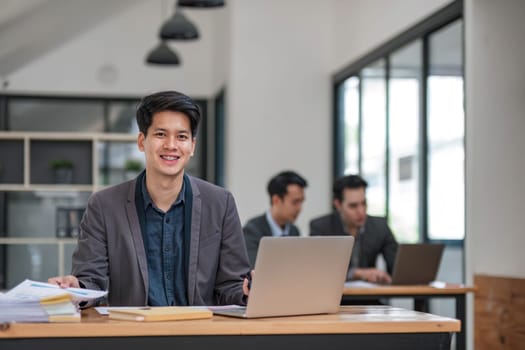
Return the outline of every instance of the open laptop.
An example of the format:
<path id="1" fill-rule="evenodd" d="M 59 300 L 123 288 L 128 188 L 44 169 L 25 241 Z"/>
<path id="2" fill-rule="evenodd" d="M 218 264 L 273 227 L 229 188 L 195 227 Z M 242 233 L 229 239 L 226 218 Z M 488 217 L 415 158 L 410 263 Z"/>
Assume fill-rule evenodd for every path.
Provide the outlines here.
<path id="1" fill-rule="evenodd" d="M 263 237 L 260 242 L 254 269 L 255 273 L 251 286 L 247 307 L 238 307 L 230 309 L 220 308 L 213 309 L 214 314 L 247 318 L 300 315 L 311 314 L 334 313 L 338 311 L 354 241 L 352 236 L 316 236 L 314 237 Z"/>
<path id="2" fill-rule="evenodd" d="M 392 275 L 392 285 L 421 285 L 428 284 L 436 279 L 444 248 L 444 244 L 437 244 L 420 243 L 416 244 L 399 244 Z"/>

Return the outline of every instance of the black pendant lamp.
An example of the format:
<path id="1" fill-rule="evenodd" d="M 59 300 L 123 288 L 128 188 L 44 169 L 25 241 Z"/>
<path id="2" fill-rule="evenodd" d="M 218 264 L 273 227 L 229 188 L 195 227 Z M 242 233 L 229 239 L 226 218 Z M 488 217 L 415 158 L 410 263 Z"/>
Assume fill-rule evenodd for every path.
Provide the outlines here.
<path id="1" fill-rule="evenodd" d="M 180 60 L 176 53 L 172 49 L 171 50 L 163 40 L 162 42 L 147 55 L 146 62 L 150 64 L 167 65 L 180 65 Z"/>
<path id="2" fill-rule="evenodd" d="M 199 33 L 196 26 L 190 21 L 185 17 L 178 7 L 176 7 L 174 15 L 162 25 L 159 36 L 163 40 L 194 40 L 199 38 Z"/>
<path id="3" fill-rule="evenodd" d="M 205 8 L 216 7 L 221 7 L 225 5 L 225 1 L 223 0 L 179 0 L 178 2 L 180 6 L 185 7 L 201 7 Z"/>

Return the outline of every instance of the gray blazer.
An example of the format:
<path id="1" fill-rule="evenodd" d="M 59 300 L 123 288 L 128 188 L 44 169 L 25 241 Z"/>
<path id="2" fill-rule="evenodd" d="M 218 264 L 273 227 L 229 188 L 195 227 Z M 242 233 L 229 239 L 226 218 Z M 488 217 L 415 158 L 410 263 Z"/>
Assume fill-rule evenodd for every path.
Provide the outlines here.
<path id="1" fill-rule="evenodd" d="M 272 236 L 272 232 L 269 224 L 266 218 L 266 214 L 262 214 L 249 220 L 243 228 L 244 233 L 244 237 L 249 260 L 252 270 L 254 267 L 256 258 L 259 245 L 260 239 L 265 236 Z M 299 236 L 300 234 L 299 230 L 296 226 L 292 224 L 290 229 L 289 236 Z"/>
<path id="2" fill-rule="evenodd" d="M 358 266 L 350 266 L 352 269 L 357 267 L 364 268 L 375 267 L 377 258 L 380 254 L 383 256 L 387 266 L 387 271 L 392 274 L 395 258 L 397 252 L 398 244 L 389 227 L 385 218 L 372 216 L 367 216 L 366 222 L 364 226 L 364 234 L 359 238 L 360 246 L 360 252 Z M 310 235 L 346 235 L 339 213 L 334 213 L 326 215 L 310 221 Z"/>
<path id="3" fill-rule="evenodd" d="M 108 290 L 108 301 L 110 305 L 146 305 L 148 298 L 148 273 L 147 262 L 135 200 L 136 179 L 94 193 L 90 198 L 80 226 L 78 245 L 73 255 L 72 272 L 84 287 L 99 290 Z M 187 293 L 189 305 L 209 305 L 244 304 L 242 286 L 243 280 L 242 276 L 250 271 L 239 217 L 234 199 L 231 193 L 220 187 L 190 176 L 189 178 L 193 195 L 191 221 L 191 237 L 188 268 L 187 274 L 188 278 Z"/>

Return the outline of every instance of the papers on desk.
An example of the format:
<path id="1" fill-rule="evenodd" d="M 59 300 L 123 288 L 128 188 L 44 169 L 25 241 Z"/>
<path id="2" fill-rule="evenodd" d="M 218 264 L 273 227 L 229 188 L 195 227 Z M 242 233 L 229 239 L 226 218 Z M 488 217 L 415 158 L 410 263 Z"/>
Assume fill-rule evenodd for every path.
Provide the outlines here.
<path id="1" fill-rule="evenodd" d="M 448 288 L 464 288 L 465 286 L 464 284 L 460 283 L 451 283 L 440 281 L 433 281 L 429 283 L 429 286 L 436 288 L 441 288 L 439 289 Z"/>
<path id="2" fill-rule="evenodd" d="M 48 322 L 48 316 L 43 307 L 41 307 L 39 300 L 20 300 L 5 296 L 5 294 L 0 294 L 0 316 L 0 323 L 17 322 Z"/>
<path id="3" fill-rule="evenodd" d="M 0 293 L 0 322 L 4 323 L 9 322 L 80 322 L 80 313 L 77 308 L 73 303 L 69 294 L 64 294 L 60 296 L 45 298 L 31 298 L 19 299 Z"/>
<path id="4" fill-rule="evenodd" d="M 375 288 L 383 286 L 391 286 L 393 285 L 385 284 L 379 284 L 358 280 L 352 280 L 354 281 L 349 281 L 345 282 L 344 287 L 347 288 Z M 435 288 L 448 288 L 461 287 L 464 285 L 460 284 L 453 284 L 440 281 L 433 281 L 428 284 L 428 286 Z"/>
<path id="5" fill-rule="evenodd" d="M 47 283 L 34 281 L 27 279 L 4 294 L 7 296 L 22 300 L 29 299 L 37 299 L 48 298 L 68 294 L 73 302 L 89 301 L 103 297 L 107 295 L 107 291 L 101 291 L 79 288 L 69 288 L 63 289 L 56 285 Z"/>
<path id="6" fill-rule="evenodd" d="M 360 280 L 352 280 L 354 281 L 349 281 L 344 284 L 344 287 L 347 288 L 376 288 L 381 285 L 379 284 L 377 284 Z"/>
<path id="7" fill-rule="evenodd" d="M 55 285 L 36 281 L 26 280 L 5 293 L 0 293 L 0 322 L 80 322 L 80 313 L 77 306 L 78 302 L 96 299 L 107 294 L 107 292 L 96 291 L 84 289 L 73 288 L 63 289 Z"/>

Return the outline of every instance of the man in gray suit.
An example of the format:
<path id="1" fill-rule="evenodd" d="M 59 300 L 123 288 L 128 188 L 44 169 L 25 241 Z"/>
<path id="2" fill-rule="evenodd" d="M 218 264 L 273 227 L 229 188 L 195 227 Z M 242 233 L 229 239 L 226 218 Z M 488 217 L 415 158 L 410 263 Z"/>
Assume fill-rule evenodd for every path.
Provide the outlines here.
<path id="1" fill-rule="evenodd" d="M 304 190 L 307 186 L 307 181 L 301 176 L 295 172 L 291 171 L 283 171 L 271 178 L 267 186 L 267 190 L 270 198 L 270 209 L 265 213 L 249 220 L 243 228 L 247 251 L 251 267 L 254 267 L 260 239 L 265 236 L 300 236 L 299 229 L 293 224 L 300 213 L 305 197 Z"/>
<path id="2" fill-rule="evenodd" d="M 153 306 L 188 305 L 245 304 L 249 293 L 246 275 L 250 270 L 240 222 L 234 199 L 229 192 L 217 186 L 185 174 L 184 170 L 194 153 L 197 129 L 201 118 L 199 107 L 189 97 L 174 91 L 164 91 L 143 98 L 136 112 L 139 133 L 137 142 L 139 150 L 145 153 L 145 170 L 135 179 L 94 193 L 90 198 L 80 226 L 78 245 L 73 255 L 71 275 L 52 278 L 48 281 L 64 287 L 80 287 L 99 290 L 108 290 L 108 301 L 110 306 L 127 305 L 149 305 Z"/>
<path id="3" fill-rule="evenodd" d="M 352 280 L 363 280 L 371 282 L 386 283 L 391 282 L 391 276 L 398 245 L 387 223 L 385 218 L 367 215 L 366 193 L 367 182 L 357 175 L 348 175 L 335 180 L 333 187 L 333 202 L 336 212 L 311 220 L 310 225 L 310 235 L 351 235 L 355 237 L 355 242 L 350 263 L 347 279 Z M 376 268 L 376 259 L 381 254 L 385 260 L 388 273 Z"/>

